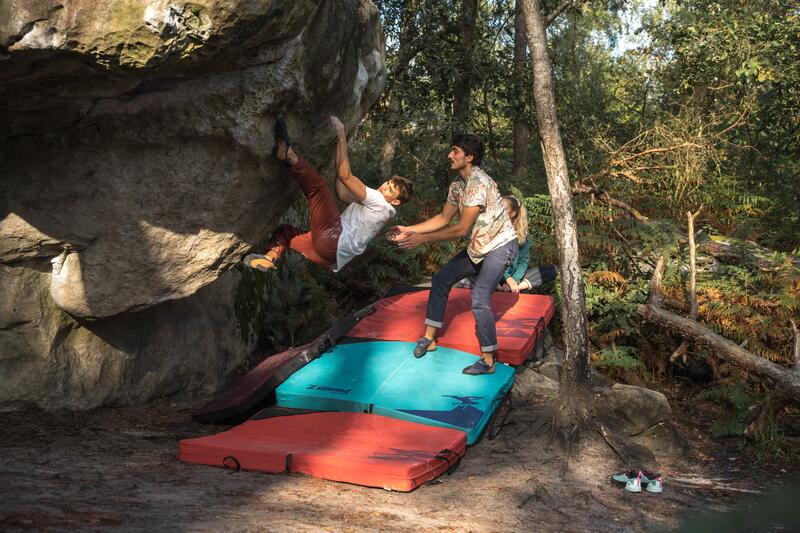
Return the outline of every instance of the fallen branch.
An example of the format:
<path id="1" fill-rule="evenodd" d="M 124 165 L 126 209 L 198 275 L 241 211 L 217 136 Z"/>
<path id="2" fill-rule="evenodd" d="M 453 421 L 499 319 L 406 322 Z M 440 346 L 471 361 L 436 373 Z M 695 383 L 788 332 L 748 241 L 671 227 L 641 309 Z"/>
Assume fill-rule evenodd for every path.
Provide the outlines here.
<path id="1" fill-rule="evenodd" d="M 660 290 L 661 282 L 666 266 L 664 255 L 661 255 L 658 260 L 651 279 L 650 284 L 649 302 L 656 306 L 660 306 L 662 298 Z"/>
<path id="2" fill-rule="evenodd" d="M 601 198 L 606 201 L 609 205 L 613 206 L 628 212 L 630 216 L 641 222 L 649 221 L 648 217 L 644 216 L 637 210 L 628 204 L 612 197 L 605 191 L 596 188 L 582 183 L 576 183 L 572 189 L 573 194 L 591 194 Z"/>
<path id="3" fill-rule="evenodd" d="M 739 246 L 723 241 L 709 239 L 699 245 L 700 250 L 705 253 L 724 263 L 744 264 L 765 271 L 772 271 L 776 269 L 785 267 L 783 262 L 774 260 L 768 257 L 769 251 L 759 247 L 751 242 L 747 244 L 754 250 L 749 250 L 743 246 Z M 796 267 L 800 267 L 800 260 L 796 257 L 789 257 L 789 261 Z"/>
<path id="4" fill-rule="evenodd" d="M 798 327 L 794 320 L 790 320 L 793 332 L 794 343 L 793 344 L 793 367 L 796 372 L 800 373 L 800 336 L 798 332 Z"/>
<path id="5" fill-rule="evenodd" d="M 658 147 L 644 150 L 640 152 L 632 154 L 619 160 L 612 160 L 610 163 L 611 166 L 620 166 L 632 160 L 649 155 L 660 153 L 670 152 L 685 148 L 691 148 L 700 149 L 704 148 L 703 146 L 698 144 L 687 141 L 673 146 L 665 147 Z"/>
<path id="6" fill-rule="evenodd" d="M 677 349 L 673 352 L 669 359 L 671 363 L 676 362 L 681 357 L 685 365 L 686 361 L 686 357 L 688 350 L 689 345 L 688 340 L 684 339 Z"/>
<path id="7" fill-rule="evenodd" d="M 735 366 L 749 373 L 773 382 L 776 388 L 784 392 L 795 402 L 800 401 L 800 373 L 789 370 L 744 349 L 735 343 L 715 333 L 696 321 L 691 319 L 685 318 L 650 304 L 643 304 L 638 306 L 636 313 L 646 320 L 671 330 L 697 343 L 707 347 L 717 356 L 725 359 Z"/>

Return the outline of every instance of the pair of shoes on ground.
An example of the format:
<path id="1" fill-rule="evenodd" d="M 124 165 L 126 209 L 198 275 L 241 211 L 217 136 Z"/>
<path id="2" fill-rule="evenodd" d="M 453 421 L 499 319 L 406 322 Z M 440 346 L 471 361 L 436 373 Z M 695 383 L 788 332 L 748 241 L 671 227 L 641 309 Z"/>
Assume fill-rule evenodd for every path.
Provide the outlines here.
<path id="1" fill-rule="evenodd" d="M 487 363 L 482 359 L 477 359 L 479 360 L 462 370 L 462 374 L 473 375 L 491 374 L 495 372 L 495 365 L 493 361 L 491 365 Z M 413 351 L 414 358 L 420 358 L 427 354 L 428 352 L 435 351 L 436 347 L 430 348 L 434 341 L 423 336 L 419 338 Z"/>
<path id="2" fill-rule="evenodd" d="M 643 488 L 649 493 L 663 493 L 663 482 L 661 474 L 638 470 L 631 470 L 612 475 L 612 482 L 623 485 L 626 491 L 634 493 L 641 493 Z"/>

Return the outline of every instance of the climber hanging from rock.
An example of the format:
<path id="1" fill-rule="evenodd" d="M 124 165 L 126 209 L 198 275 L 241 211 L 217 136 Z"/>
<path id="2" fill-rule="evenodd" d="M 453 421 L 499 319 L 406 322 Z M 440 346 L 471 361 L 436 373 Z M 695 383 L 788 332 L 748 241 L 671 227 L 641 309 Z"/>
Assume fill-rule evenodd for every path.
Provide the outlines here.
<path id="1" fill-rule="evenodd" d="M 274 233 L 264 254 L 250 254 L 244 258 L 245 265 L 264 271 L 274 270 L 277 262 L 290 248 L 300 253 L 313 263 L 330 268 L 336 273 L 355 257 L 363 253 L 367 246 L 388 220 L 396 214 L 395 207 L 409 200 L 413 192 L 413 183 L 404 177 L 394 176 L 375 189 L 368 187 L 351 172 L 348 156 L 345 127 L 337 117 L 331 116 L 330 121 L 336 130 L 337 144 L 335 157 L 336 179 L 336 192 L 341 201 L 349 204 L 340 215 L 332 194 L 317 171 L 300 155 L 294 150 L 284 121 L 278 117 L 275 124 L 276 157 L 286 163 L 292 175 L 301 187 L 308 204 L 310 223 L 310 230 L 304 230 L 288 225 L 281 225 Z"/>

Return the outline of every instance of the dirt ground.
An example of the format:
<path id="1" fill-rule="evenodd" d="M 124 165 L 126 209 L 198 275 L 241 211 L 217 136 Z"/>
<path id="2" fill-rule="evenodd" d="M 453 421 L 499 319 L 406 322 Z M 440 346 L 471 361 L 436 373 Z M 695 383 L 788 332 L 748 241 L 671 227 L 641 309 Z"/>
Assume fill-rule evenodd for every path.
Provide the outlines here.
<path id="1" fill-rule="evenodd" d="M 53 413 L 31 412 L 0 413 L 0 530 L 244 531 L 635 531 L 673 528 L 687 517 L 748 503 L 756 494 L 797 479 L 797 468 L 761 464 L 756 471 L 735 445 L 709 439 L 705 420 L 684 420 L 677 405 L 675 418 L 692 445 L 688 458 L 660 463 L 666 488 L 662 495 L 628 493 L 608 483 L 610 474 L 623 468 L 609 448 L 590 438 L 577 452 L 564 478 L 560 477 L 561 455 L 542 422 L 543 405 L 516 406 L 499 436 L 491 441 L 485 438 L 469 449 L 458 470 L 410 493 L 398 493 L 294 475 L 271 475 L 180 463 L 177 459 L 178 440 L 214 433 L 225 428 L 194 423 L 189 414 L 203 399 L 192 402 L 161 400 L 142 407 L 106 408 L 80 413 Z"/>

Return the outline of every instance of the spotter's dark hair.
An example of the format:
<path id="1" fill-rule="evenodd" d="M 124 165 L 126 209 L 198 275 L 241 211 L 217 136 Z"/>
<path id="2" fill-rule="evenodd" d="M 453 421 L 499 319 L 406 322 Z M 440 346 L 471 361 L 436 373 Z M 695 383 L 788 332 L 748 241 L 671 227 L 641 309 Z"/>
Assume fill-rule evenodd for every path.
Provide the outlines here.
<path id="1" fill-rule="evenodd" d="M 480 166 L 482 162 L 485 152 L 484 142 L 476 135 L 464 133 L 459 133 L 453 137 L 451 145 L 456 146 L 462 149 L 466 155 L 473 155 L 472 165 L 476 166 Z"/>

